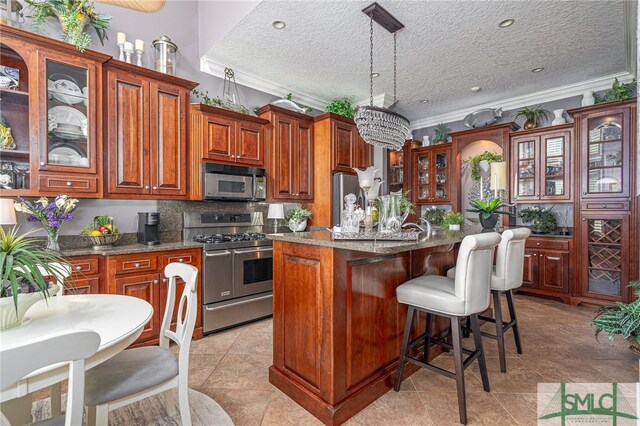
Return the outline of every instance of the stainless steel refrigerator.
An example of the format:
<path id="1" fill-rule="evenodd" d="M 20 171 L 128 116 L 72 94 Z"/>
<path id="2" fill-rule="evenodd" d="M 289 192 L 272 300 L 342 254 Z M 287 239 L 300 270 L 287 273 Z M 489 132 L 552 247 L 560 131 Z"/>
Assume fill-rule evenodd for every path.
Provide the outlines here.
<path id="1" fill-rule="evenodd" d="M 337 173 L 333 175 L 332 190 L 332 225 L 339 225 L 340 223 L 341 213 L 344 207 L 344 197 L 351 192 L 357 196 L 357 203 L 359 206 L 364 208 L 362 201 L 364 197 L 358 183 L 358 177 L 356 176 L 342 173 Z"/>

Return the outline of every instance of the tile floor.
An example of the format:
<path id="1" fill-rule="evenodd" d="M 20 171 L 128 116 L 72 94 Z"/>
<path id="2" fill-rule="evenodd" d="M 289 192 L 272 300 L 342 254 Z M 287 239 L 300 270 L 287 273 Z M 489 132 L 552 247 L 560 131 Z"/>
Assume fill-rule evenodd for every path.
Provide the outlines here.
<path id="1" fill-rule="evenodd" d="M 536 385 L 540 382 L 636 382 L 639 376 L 638 357 L 628 350 L 625 342 L 618 340 L 612 345 L 604 335 L 596 342 L 590 323 L 595 307 L 575 307 L 548 300 L 516 295 L 516 307 L 520 323 L 524 355 L 517 355 L 512 337 L 507 334 L 507 374 L 500 374 L 497 354 L 496 341 L 484 339 L 492 393 L 482 391 L 477 363 L 466 371 L 469 425 L 536 425 Z M 271 364 L 272 342 L 272 321 L 268 319 L 209 336 L 192 343 L 189 386 L 209 395 L 221 404 L 237 425 L 321 425 L 319 421 L 268 382 L 268 368 Z M 347 422 L 347 425 L 428 425 L 459 424 L 455 381 L 421 369 L 404 382 L 401 392 L 390 391 Z M 453 368 L 450 354 L 443 354 L 435 362 L 447 368 Z"/>

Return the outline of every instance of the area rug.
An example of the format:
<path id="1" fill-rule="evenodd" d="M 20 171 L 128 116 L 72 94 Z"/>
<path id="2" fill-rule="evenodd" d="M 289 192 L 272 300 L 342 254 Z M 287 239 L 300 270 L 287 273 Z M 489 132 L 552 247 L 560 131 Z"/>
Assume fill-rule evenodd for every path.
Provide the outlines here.
<path id="1" fill-rule="evenodd" d="M 171 426 L 182 425 L 178 404 L 177 393 L 174 389 L 174 398 L 176 405 L 176 416 L 170 417 L 165 410 L 163 395 L 156 395 L 109 412 L 109 426 Z M 193 426 L 233 426 L 233 421 L 218 403 L 206 395 L 189 388 L 189 402 L 191 410 L 191 420 Z M 39 421 L 50 417 L 50 399 L 46 398 L 33 403 L 32 410 L 34 421 Z M 63 408 L 66 401 L 66 393 L 63 397 Z"/>

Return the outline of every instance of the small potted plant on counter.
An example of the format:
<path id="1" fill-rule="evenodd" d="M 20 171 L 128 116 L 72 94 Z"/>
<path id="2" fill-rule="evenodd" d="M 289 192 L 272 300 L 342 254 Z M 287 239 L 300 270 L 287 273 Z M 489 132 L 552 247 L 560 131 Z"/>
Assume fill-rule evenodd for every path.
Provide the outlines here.
<path id="1" fill-rule="evenodd" d="M 302 207 L 300 207 L 288 211 L 285 215 L 285 219 L 288 223 L 289 228 L 294 232 L 301 232 L 305 230 L 307 226 L 307 220 L 312 217 L 312 212 Z"/>
<path id="2" fill-rule="evenodd" d="M 59 255 L 55 252 L 43 249 L 37 239 L 25 238 L 29 234 L 18 235 L 18 225 L 7 231 L 0 226 L 0 331 L 22 324 L 25 313 L 36 302 L 56 294 L 59 289 L 58 285 L 53 285 L 44 277 L 63 277 L 68 275 L 70 271 L 70 265 Z M 56 282 L 63 282 L 60 278 Z"/>
<path id="3" fill-rule="evenodd" d="M 473 209 L 467 209 L 466 211 L 480 214 L 479 215 L 480 222 L 482 225 L 483 229 L 494 229 L 498 220 L 500 214 L 507 215 L 513 215 L 508 211 L 501 209 L 506 206 L 506 205 L 501 198 L 493 198 L 486 201 L 480 199 L 469 201 Z"/>
<path id="4" fill-rule="evenodd" d="M 449 211 L 444 216 L 442 220 L 442 226 L 447 227 L 452 231 L 459 231 L 461 225 L 464 221 L 463 215 L 459 212 Z"/>
<path id="5" fill-rule="evenodd" d="M 553 207 L 540 209 L 538 206 L 534 206 L 521 210 L 517 215 L 526 223 L 531 223 L 537 232 L 543 234 L 550 234 L 557 230 L 557 221 L 556 217 L 552 211 Z"/>
<path id="6" fill-rule="evenodd" d="M 611 306 L 604 306 L 599 308 L 591 322 L 596 328 L 595 332 L 596 340 L 600 332 L 604 332 L 608 334 L 610 340 L 612 341 L 616 335 L 620 335 L 631 343 L 630 349 L 635 353 L 640 355 L 640 279 L 629 283 L 629 287 L 634 289 L 637 300 L 629 304 L 619 302 L 615 305 Z"/>
<path id="7" fill-rule="evenodd" d="M 426 221 L 433 226 L 438 226 L 442 225 L 442 221 L 445 215 L 445 211 L 434 206 L 427 209 L 424 213 L 422 218 Z"/>

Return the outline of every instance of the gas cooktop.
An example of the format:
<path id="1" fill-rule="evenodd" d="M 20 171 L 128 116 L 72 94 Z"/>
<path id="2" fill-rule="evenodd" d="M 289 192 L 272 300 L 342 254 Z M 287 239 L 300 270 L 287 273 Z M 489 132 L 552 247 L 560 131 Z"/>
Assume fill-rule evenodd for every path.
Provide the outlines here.
<path id="1" fill-rule="evenodd" d="M 266 237 L 264 233 L 246 232 L 247 233 L 223 234 L 218 234 L 198 235 L 194 237 L 194 241 L 207 244 L 216 244 L 233 242 L 252 241 L 264 240 Z"/>

